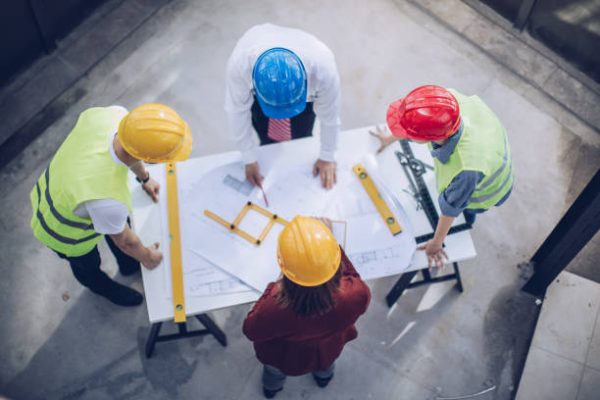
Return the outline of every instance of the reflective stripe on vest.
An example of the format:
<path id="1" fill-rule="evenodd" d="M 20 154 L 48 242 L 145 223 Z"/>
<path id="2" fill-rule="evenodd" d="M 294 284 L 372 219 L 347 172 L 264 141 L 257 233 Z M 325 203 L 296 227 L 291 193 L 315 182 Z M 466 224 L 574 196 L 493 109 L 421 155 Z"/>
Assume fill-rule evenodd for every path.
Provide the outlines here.
<path id="1" fill-rule="evenodd" d="M 507 185 L 512 185 L 512 162 L 510 162 L 510 152 L 507 140 L 504 141 L 504 155 L 502 165 L 491 175 L 487 178 L 484 178 L 482 182 L 478 185 L 469 202 L 475 205 L 479 203 L 482 203 L 496 196 L 505 190 Z M 488 194 L 480 194 L 481 192 L 486 190 L 490 185 L 496 181 L 508 167 L 508 171 L 499 187 L 494 191 Z"/>
<path id="2" fill-rule="evenodd" d="M 476 191 L 484 190 L 495 181 L 495 180 L 504 170 L 507 164 L 509 152 L 508 145 L 507 141 L 505 139 L 504 144 L 504 154 L 502 164 L 493 174 L 488 177 L 483 179 L 481 183 L 477 186 Z M 510 167 L 512 170 L 512 163 Z"/>
<path id="3" fill-rule="evenodd" d="M 49 166 L 44 174 L 46 186 L 45 189 L 45 199 L 49 206 L 50 210 L 56 219 L 60 222 L 66 225 L 76 228 L 84 229 L 85 230 L 94 229 L 92 222 L 88 224 L 75 221 L 72 221 L 61 215 L 55 207 L 51 197 L 49 187 L 50 183 L 50 179 Z M 39 197 L 40 191 L 39 186 L 39 182 L 37 182 L 36 185 Z M 39 211 L 39 202 L 38 204 L 38 213 Z"/>
<path id="4" fill-rule="evenodd" d="M 74 245 L 82 243 L 100 236 L 100 234 L 95 232 L 88 236 L 78 239 L 69 238 L 59 234 L 50 228 L 40 210 L 41 196 L 39 181 L 36 184 L 37 198 L 38 196 L 36 215 L 40 223 L 45 232 L 56 240 L 66 244 Z M 61 215 L 55 207 L 49 192 L 49 166 L 44 173 L 46 187 L 44 193 L 45 199 L 52 214 L 58 221 L 66 225 L 84 230 L 88 230 L 93 229 L 93 224 L 86 224 L 75 221 L 72 221 Z"/>

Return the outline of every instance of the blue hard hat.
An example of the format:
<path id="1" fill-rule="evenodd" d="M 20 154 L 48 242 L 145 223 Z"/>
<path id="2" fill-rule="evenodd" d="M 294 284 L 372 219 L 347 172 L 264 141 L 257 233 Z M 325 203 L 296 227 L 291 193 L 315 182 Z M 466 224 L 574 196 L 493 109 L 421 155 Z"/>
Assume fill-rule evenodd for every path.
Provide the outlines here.
<path id="1" fill-rule="evenodd" d="M 290 118 L 301 113 L 306 108 L 307 88 L 307 82 L 305 69 L 299 57 L 293 52 L 284 48 L 272 48 L 260 54 L 253 68 L 253 84 L 257 100 L 262 110 L 266 116 L 277 119 Z"/>

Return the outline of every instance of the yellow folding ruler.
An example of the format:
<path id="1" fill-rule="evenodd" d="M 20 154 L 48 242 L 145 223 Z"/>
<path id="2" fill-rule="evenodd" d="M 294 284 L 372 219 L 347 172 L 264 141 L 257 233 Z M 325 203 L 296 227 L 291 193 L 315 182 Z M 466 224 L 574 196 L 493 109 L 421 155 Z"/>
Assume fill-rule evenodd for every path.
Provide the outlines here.
<path id="1" fill-rule="evenodd" d="M 248 201 L 237 216 L 233 222 L 229 222 L 209 210 L 205 210 L 204 213 L 207 217 L 222 225 L 227 229 L 245 239 L 251 243 L 259 246 L 264 240 L 275 223 L 279 223 L 283 225 L 287 225 L 288 221 L 249 201 Z M 240 228 L 241 220 L 252 210 L 261 214 L 268 218 L 269 222 L 265 226 L 259 236 L 256 238 Z"/>
<path id="2" fill-rule="evenodd" d="M 386 224 L 388 228 L 393 235 L 396 235 L 403 231 L 378 189 L 362 164 L 359 163 L 353 166 L 353 171 L 358 178 L 374 205 Z"/>
<path id="3" fill-rule="evenodd" d="M 174 312 L 174 321 L 177 323 L 186 321 L 185 304 L 183 281 L 183 274 L 179 217 L 177 183 L 176 163 L 166 163 L 166 176 L 168 207 L 168 220 L 170 244 L 170 263 L 171 269 L 172 289 Z"/>

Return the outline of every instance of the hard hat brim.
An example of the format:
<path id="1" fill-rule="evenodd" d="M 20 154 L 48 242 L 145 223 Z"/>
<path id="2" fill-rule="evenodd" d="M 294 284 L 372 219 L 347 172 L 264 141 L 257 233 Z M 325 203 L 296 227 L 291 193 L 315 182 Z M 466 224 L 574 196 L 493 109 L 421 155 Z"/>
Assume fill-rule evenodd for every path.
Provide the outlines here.
<path id="1" fill-rule="evenodd" d="M 329 281 L 334 277 L 338 270 L 341 266 L 341 251 L 336 255 L 336 260 L 334 260 L 333 264 L 338 266 L 335 270 L 331 271 L 331 273 L 317 280 L 303 280 L 296 276 L 290 273 L 289 270 L 284 267 L 279 262 L 280 269 L 283 275 L 287 277 L 291 281 L 301 286 L 308 287 L 313 287 L 322 285 Z"/>
<path id="2" fill-rule="evenodd" d="M 269 105 L 264 102 L 257 96 L 257 100 L 263 112 L 267 117 L 275 119 L 283 119 L 295 117 L 304 111 L 306 107 L 306 96 L 302 96 L 302 100 L 299 101 L 291 105 L 285 106 L 281 106 L 277 107 Z"/>
<path id="3" fill-rule="evenodd" d="M 400 115 L 400 109 L 404 98 L 400 98 L 400 99 L 390 104 L 387 111 L 386 120 L 389 129 L 393 136 L 404 139 L 412 139 L 411 135 L 406 130 L 402 125 L 398 116 Z"/>

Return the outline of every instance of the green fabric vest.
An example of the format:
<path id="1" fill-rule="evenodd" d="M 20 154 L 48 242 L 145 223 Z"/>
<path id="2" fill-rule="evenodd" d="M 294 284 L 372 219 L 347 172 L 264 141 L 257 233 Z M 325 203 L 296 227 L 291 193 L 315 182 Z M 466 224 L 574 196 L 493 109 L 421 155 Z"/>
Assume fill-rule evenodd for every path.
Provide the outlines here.
<path id="1" fill-rule="evenodd" d="M 478 96 L 465 96 L 453 90 L 449 89 L 457 99 L 460 107 L 460 114 L 463 121 L 463 131 L 455 149 L 449 159 L 445 164 L 434 158 L 435 173 L 438 191 L 442 193 L 459 173 L 466 170 L 479 171 L 483 173 L 484 177 L 477 186 L 467 205 L 467 209 L 488 209 L 497 204 L 511 189 L 513 181 L 511 156 L 507 136 L 504 128 L 496 116 Z"/>
<path id="2" fill-rule="evenodd" d="M 91 251 L 103 236 L 95 231 L 91 219 L 77 216 L 73 211 L 83 202 L 102 199 L 113 199 L 123 203 L 131 210 L 131 198 L 128 181 L 128 167 L 115 163 L 109 152 L 110 139 L 117 131 L 120 120 L 128 113 L 123 107 L 114 106 L 103 108 L 90 108 L 82 113 L 73 129 L 56 153 L 49 166 L 38 180 L 30 195 L 33 212 L 31 227 L 35 237 L 48 247 L 67 256 L 74 257 L 84 255 Z"/>

